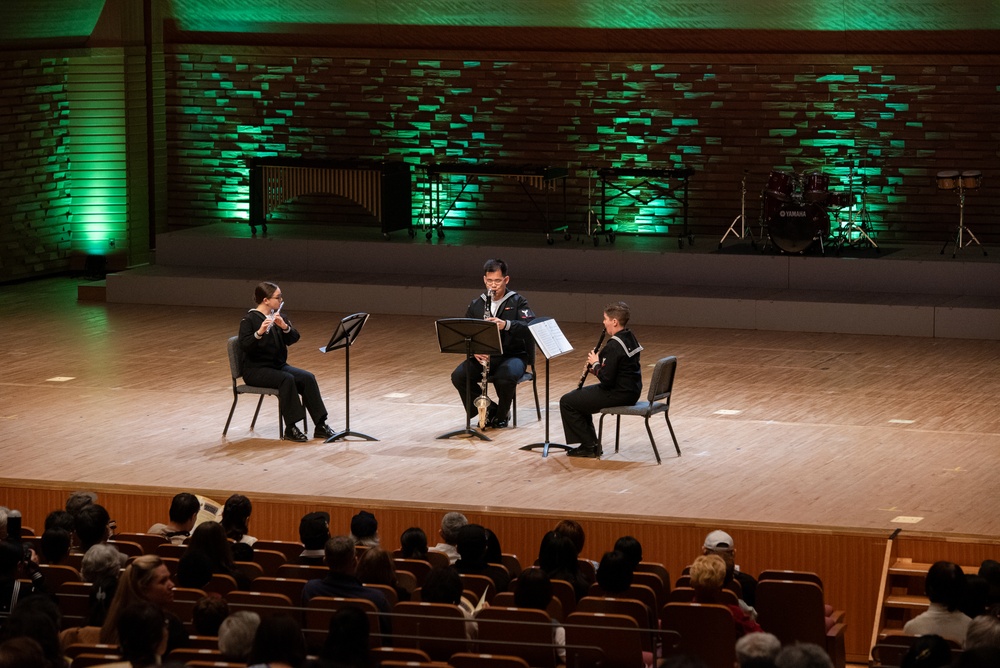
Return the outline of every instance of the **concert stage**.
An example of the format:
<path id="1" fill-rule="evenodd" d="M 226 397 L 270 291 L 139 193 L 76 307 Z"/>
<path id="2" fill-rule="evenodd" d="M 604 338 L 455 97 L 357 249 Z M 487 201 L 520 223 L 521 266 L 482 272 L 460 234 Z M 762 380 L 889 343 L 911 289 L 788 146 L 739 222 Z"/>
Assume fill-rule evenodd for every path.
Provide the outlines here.
<path id="1" fill-rule="evenodd" d="M 107 302 L 77 301 L 78 280 L 52 279 L 18 285 L 7 294 L 11 336 L 5 353 L 1 504 L 24 510 L 26 524 L 37 528 L 74 488 L 96 489 L 123 531 L 139 531 L 164 518 L 171 494 L 184 488 L 218 499 L 238 490 L 254 499 L 252 534 L 294 540 L 298 517 L 317 506 L 332 511 L 334 531 L 347 531 L 349 517 L 361 507 L 376 512 L 385 544 L 394 547 L 403 529 L 418 524 L 433 537 L 442 512 L 456 508 L 496 530 L 505 548 L 530 564 L 542 534 L 564 516 L 579 519 L 588 531 L 586 557 L 597 558 L 623 533 L 639 536 L 649 559 L 664 562 L 674 575 L 697 554 L 705 532 L 723 526 L 736 538 L 739 562 L 751 573 L 770 568 L 816 570 L 824 579 L 828 601 L 848 612 L 848 658 L 862 662 L 868 650 L 887 537 L 901 526 L 900 549 L 920 561 L 946 557 L 967 565 L 1000 555 L 1000 518 L 982 501 L 994 487 L 1000 449 L 998 260 L 965 250 L 955 261 L 930 247 L 847 251 L 840 258 L 717 251 L 717 237 L 678 249 L 676 239 L 619 237 L 614 245 L 525 237 L 449 232 L 444 240 L 349 239 L 328 231 L 272 227 L 270 237 L 253 239 L 237 225 L 159 236 L 156 265 L 107 277 Z M 631 302 L 647 375 L 657 358 L 675 354 L 680 361 L 670 415 L 683 455 L 676 457 L 662 418 L 651 423 L 664 462 L 657 466 L 640 418 L 623 419 L 620 452 L 613 453 L 613 425 L 605 424 L 605 456 L 600 462 L 519 449 L 546 438 L 545 420 L 536 421 L 530 387 L 518 388 L 518 428 L 487 432 L 493 441 L 435 438 L 465 424 L 449 376 L 458 356 L 438 353 L 433 320 L 460 315 L 480 290 L 482 261 L 500 255 L 512 265 L 512 288 L 524 292 L 539 315 L 554 315 L 575 349 L 541 370 L 538 387 L 543 405 L 549 383 L 550 441 L 562 440 L 557 397 L 576 386 L 587 349 L 596 343 L 603 303 L 621 297 Z M 241 398 L 227 438 L 220 434 L 233 398 L 224 344 L 251 303 L 252 285 L 264 278 L 280 282 L 289 316 L 303 335 L 290 361 L 317 373 L 335 429 L 344 428 L 344 354 L 320 352 L 341 317 L 359 310 L 373 313 L 351 352 L 350 427 L 380 440 L 290 443 L 279 440 L 275 400 L 266 397 L 255 431 L 249 430 L 254 398 Z"/>

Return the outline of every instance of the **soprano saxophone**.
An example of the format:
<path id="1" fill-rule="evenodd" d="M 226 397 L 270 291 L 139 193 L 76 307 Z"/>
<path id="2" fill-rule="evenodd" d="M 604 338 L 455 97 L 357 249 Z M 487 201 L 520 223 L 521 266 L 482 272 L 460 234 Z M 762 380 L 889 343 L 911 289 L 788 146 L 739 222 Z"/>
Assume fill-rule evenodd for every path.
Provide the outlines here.
<path id="1" fill-rule="evenodd" d="M 483 364 L 481 384 L 481 394 L 474 400 L 474 404 L 478 411 L 478 425 L 481 430 L 487 427 L 487 411 L 491 401 L 487 394 L 489 369 L 489 356 Z M 491 288 L 487 294 L 486 304 L 484 310 L 484 320 L 487 320 L 491 315 L 491 306 L 494 292 Z"/>

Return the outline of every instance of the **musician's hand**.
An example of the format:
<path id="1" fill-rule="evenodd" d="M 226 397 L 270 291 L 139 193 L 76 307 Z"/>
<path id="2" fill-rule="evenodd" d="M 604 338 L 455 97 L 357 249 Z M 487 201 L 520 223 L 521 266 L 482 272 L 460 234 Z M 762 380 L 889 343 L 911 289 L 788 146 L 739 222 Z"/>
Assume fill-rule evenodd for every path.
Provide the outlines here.
<path id="1" fill-rule="evenodd" d="M 269 316 L 265 318 L 265 319 L 260 326 L 257 331 L 258 338 L 266 334 L 269 330 L 273 319 Z"/>
<path id="2" fill-rule="evenodd" d="M 489 355 L 481 354 L 475 354 L 475 359 L 481 363 L 483 366 L 487 363 L 489 359 Z"/>
<path id="3" fill-rule="evenodd" d="M 596 352 L 590 351 L 588 354 L 588 364 L 592 365 L 596 364 L 599 360 L 599 356 Z"/>
<path id="4" fill-rule="evenodd" d="M 289 326 L 280 314 L 276 314 L 273 321 L 274 325 L 278 327 L 282 330 L 288 329 Z"/>
<path id="5" fill-rule="evenodd" d="M 490 317 L 485 319 L 488 321 L 497 324 L 498 328 L 502 330 L 506 324 L 505 320 L 494 317 Z"/>

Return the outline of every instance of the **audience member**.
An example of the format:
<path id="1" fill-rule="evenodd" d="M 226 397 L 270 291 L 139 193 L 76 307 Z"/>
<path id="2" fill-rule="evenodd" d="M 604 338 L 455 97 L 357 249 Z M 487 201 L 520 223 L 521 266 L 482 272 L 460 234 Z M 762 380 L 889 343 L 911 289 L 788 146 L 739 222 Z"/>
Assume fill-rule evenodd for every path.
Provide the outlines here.
<path id="1" fill-rule="evenodd" d="M 634 568 L 630 559 L 620 551 L 611 551 L 603 555 L 596 573 L 597 583 L 607 596 L 621 597 L 627 593 L 633 582 Z"/>
<path id="2" fill-rule="evenodd" d="M 72 543 L 72 534 L 63 529 L 54 528 L 43 531 L 38 543 L 41 561 L 46 564 L 51 565 L 58 565 L 63 563 L 69 555 Z"/>
<path id="3" fill-rule="evenodd" d="M 78 541 L 78 553 L 84 554 L 94 545 L 107 542 L 112 536 L 111 519 L 107 510 L 101 505 L 94 503 L 90 503 L 79 510 L 75 515 L 75 531 Z"/>
<path id="4" fill-rule="evenodd" d="M 0 668 L 49 668 L 48 663 L 41 646 L 34 639 L 26 637 L 18 637 L 3 641 L 0 645 Z"/>
<path id="5" fill-rule="evenodd" d="M 60 529 L 66 531 L 70 536 L 70 547 L 71 551 L 76 547 L 75 522 L 74 516 L 65 510 L 58 509 L 49 513 L 45 519 L 43 532 L 54 529 Z"/>
<path id="6" fill-rule="evenodd" d="M 55 602 L 48 596 L 37 595 L 28 597 L 17 602 L 4 626 L 0 640 L 4 640 L 21 637 L 31 638 L 39 644 L 46 659 L 48 668 L 68 668 L 68 663 L 62 654 L 59 638 L 59 629 L 61 628 L 62 616 Z"/>
<path id="7" fill-rule="evenodd" d="M 232 544 L 228 541 L 222 525 L 216 522 L 204 522 L 195 529 L 188 541 L 188 547 L 180 560 L 178 567 L 178 579 L 183 587 L 203 588 L 215 573 L 232 576 L 241 590 L 248 590 L 251 582 L 249 577 L 237 567 L 233 556 Z M 205 564 L 210 564 L 210 572 L 205 579 Z"/>
<path id="8" fill-rule="evenodd" d="M 152 525 L 146 533 L 160 535 L 174 544 L 181 545 L 190 535 L 195 525 L 201 506 L 197 497 L 191 493 L 184 492 L 174 495 L 168 513 L 168 524 L 159 523 Z"/>
<path id="9" fill-rule="evenodd" d="M 411 592 L 399 584 L 397 575 L 392 555 L 388 552 L 379 547 L 371 547 L 363 552 L 359 558 L 356 574 L 357 578 L 365 585 L 385 585 L 391 587 L 395 590 L 398 601 L 409 601 L 411 597 Z"/>
<path id="10" fill-rule="evenodd" d="M 460 574 L 481 575 L 488 577 L 493 581 L 497 593 L 507 591 L 510 583 L 510 577 L 505 567 L 495 564 L 491 564 L 486 561 L 487 543 L 486 529 L 482 526 L 477 524 L 468 524 L 460 528 L 456 545 L 456 549 L 460 557 L 454 566 Z"/>
<path id="11" fill-rule="evenodd" d="M 977 573 L 986 580 L 988 585 L 988 606 L 1000 604 L 1000 562 L 991 559 L 987 559 L 982 562 Z"/>
<path id="12" fill-rule="evenodd" d="M 7 531 L 8 523 L 8 517 L 10 513 L 10 509 L 4 506 L 0 506 L 0 541 L 4 541 L 7 539 L 8 529 Z"/>
<path id="13" fill-rule="evenodd" d="M 70 494 L 65 504 L 65 510 L 75 518 L 81 509 L 89 505 L 96 503 L 98 496 L 96 493 L 88 491 L 77 491 Z"/>
<path id="14" fill-rule="evenodd" d="M 353 539 L 349 536 L 334 536 L 327 543 L 325 549 L 326 562 L 329 572 L 325 579 L 310 579 L 303 588 L 302 599 L 303 606 L 315 596 L 337 596 L 347 598 L 364 598 L 373 602 L 380 613 L 380 627 L 383 635 L 388 635 L 392 632 L 388 615 L 390 607 L 384 594 L 380 591 L 363 586 L 356 576 L 358 560 Z"/>
<path id="15" fill-rule="evenodd" d="M 929 609 L 907 622 L 903 628 L 904 633 L 915 635 L 936 634 L 959 643 L 964 643 L 971 619 L 957 609 L 963 598 L 965 579 L 964 574 L 958 565 L 947 561 L 938 561 L 931 566 L 925 579 L 925 592 L 930 601 Z"/>
<path id="16" fill-rule="evenodd" d="M 105 543 L 100 543 L 90 548 L 84 556 L 81 563 L 81 575 L 84 581 L 92 583 L 92 587 L 89 594 L 90 610 L 84 626 L 99 627 L 103 625 L 109 608 L 117 590 L 121 569 L 126 565 L 127 557 L 112 546 Z"/>
<path id="17" fill-rule="evenodd" d="M 202 636 L 218 636 L 221 623 L 229 616 L 229 607 L 227 601 L 219 595 L 210 594 L 199 599 L 192 610 L 192 626 L 195 634 Z"/>
<path id="18" fill-rule="evenodd" d="M 519 575 L 514 593 L 515 607 L 541 610 L 547 612 L 552 600 L 553 592 L 550 578 L 540 568 L 531 568 Z M 565 628 L 555 620 L 550 618 L 552 625 L 552 639 L 558 664 L 566 664 L 566 641 Z"/>
<path id="19" fill-rule="evenodd" d="M 420 527 L 410 527 L 403 532 L 400 538 L 401 556 L 404 558 L 426 560 L 428 549 L 428 540 L 425 532 Z"/>
<path id="20" fill-rule="evenodd" d="M 264 617 L 258 626 L 248 661 L 250 668 L 276 667 L 286 665 L 292 668 L 299 668 L 305 664 L 307 653 L 305 640 L 300 626 L 291 616 L 281 614 Z"/>
<path id="21" fill-rule="evenodd" d="M 330 514 L 324 511 L 309 512 L 301 518 L 298 530 L 300 541 L 305 548 L 296 559 L 295 563 L 302 565 L 323 565 L 325 544 L 330 538 L 329 526 L 330 522 Z"/>
<path id="22" fill-rule="evenodd" d="M 485 530 L 486 536 L 486 553 L 485 558 L 487 563 L 503 565 L 503 553 L 501 544 L 497 535 L 487 527 Z M 515 574 L 508 573 L 512 578 Z"/>
<path id="23" fill-rule="evenodd" d="M 690 568 L 690 582 L 694 592 L 694 601 L 701 603 L 716 603 L 724 605 L 731 611 L 735 625 L 738 638 L 748 633 L 761 632 L 761 627 L 740 606 L 723 602 L 720 596 L 722 591 L 726 573 L 726 564 L 722 557 L 716 554 L 710 554 L 701 556 L 695 559 Z"/>
<path id="24" fill-rule="evenodd" d="M 252 511 L 252 503 L 246 496 L 239 494 L 233 494 L 225 501 L 220 522 L 224 530 L 226 537 L 236 543 L 233 550 L 236 560 L 245 561 L 252 561 L 252 546 L 257 541 L 255 537 L 248 535 L 248 526 Z"/>
<path id="25" fill-rule="evenodd" d="M 575 520 L 565 519 L 559 522 L 554 529 L 554 531 L 564 535 L 572 541 L 576 549 L 579 558 L 582 558 L 585 541 L 585 533 L 581 524 Z M 596 570 L 599 564 L 592 560 L 584 559 L 585 563 L 581 565 L 580 571 L 582 576 L 589 584 L 593 584 L 596 580 Z"/>
<path id="26" fill-rule="evenodd" d="M 951 649 L 949 643 L 939 635 L 929 634 L 919 637 L 908 650 L 901 662 L 901 668 L 941 668 L 947 666 L 951 663 Z"/>
<path id="27" fill-rule="evenodd" d="M 368 619 L 364 611 L 354 607 L 346 607 L 337 611 L 330 620 L 328 635 L 320 654 L 321 659 L 331 668 L 373 668 L 376 664 L 371 652 L 369 638 L 370 629 Z"/>
<path id="28" fill-rule="evenodd" d="M 643 553 L 642 546 L 639 540 L 631 536 L 621 536 L 615 543 L 613 550 L 622 553 L 630 563 L 633 570 L 634 571 L 643 560 Z"/>
<path id="29" fill-rule="evenodd" d="M 161 665 L 161 657 L 166 653 L 168 638 L 165 613 L 161 607 L 147 601 L 137 601 L 126 606 L 119 615 L 117 629 L 122 656 L 132 668 L 147 668 Z"/>
<path id="30" fill-rule="evenodd" d="M 755 604 L 755 593 L 757 582 L 753 576 L 740 570 L 735 561 L 736 552 L 734 540 L 728 533 L 720 530 L 714 530 L 707 535 L 703 545 L 703 554 L 716 554 L 722 558 L 726 565 L 726 585 L 734 579 L 739 582 L 741 590 L 741 598 L 751 609 Z"/>
<path id="31" fill-rule="evenodd" d="M 781 648 L 781 642 L 775 635 L 764 632 L 746 634 L 738 639 L 735 646 L 736 656 L 738 668 L 774 668 L 776 657 Z"/>
<path id="32" fill-rule="evenodd" d="M 5 620 L 18 602 L 36 591 L 44 591 L 44 581 L 36 566 L 26 554 L 21 544 L 4 541 L 0 543 L 0 629 L 4 624 Z M 28 574 L 32 579 L 32 585 L 27 585 L 18 579 Z"/>
<path id="33" fill-rule="evenodd" d="M 474 639 L 478 633 L 478 626 L 474 619 L 476 609 L 474 603 L 463 596 L 463 587 L 461 579 L 458 573 L 454 568 L 450 567 L 435 567 L 430 570 L 420 591 L 422 602 L 437 603 L 456 605 L 462 612 L 466 619 L 466 635 L 468 639 Z"/>
<path id="34" fill-rule="evenodd" d="M 459 557 L 456 547 L 459 529 L 469 523 L 467 519 L 462 513 L 456 512 L 449 512 L 444 515 L 441 522 L 440 535 L 442 541 L 435 545 L 432 549 L 446 554 L 449 558 L 451 564 L 455 563 Z"/>
<path id="35" fill-rule="evenodd" d="M 377 520 L 373 514 L 363 510 L 352 517 L 350 528 L 351 536 L 355 541 L 356 545 L 360 545 L 366 547 L 375 547 L 379 545 L 378 524 Z"/>
<path id="36" fill-rule="evenodd" d="M 962 598 L 958 609 L 971 619 L 981 615 L 985 614 L 989 605 L 989 583 L 985 578 L 977 574 L 965 574 L 965 580 Z"/>
<path id="37" fill-rule="evenodd" d="M 951 663 L 951 668 L 997 668 L 1000 664 L 1000 649 L 989 647 L 980 647 L 961 652 L 955 660 Z"/>
<path id="38" fill-rule="evenodd" d="M 568 582 L 573 586 L 577 601 L 587 595 L 590 586 L 579 570 L 578 555 L 575 545 L 566 535 L 550 530 L 542 539 L 539 550 L 537 565 L 553 580 L 563 580 Z"/>
<path id="39" fill-rule="evenodd" d="M 825 651 L 817 645 L 809 643 L 796 643 L 782 648 L 775 660 L 776 668 L 834 668 L 832 661 Z"/>
<path id="40" fill-rule="evenodd" d="M 251 653 L 256 632 L 261 620 L 257 612 L 241 610 L 232 613 L 222 621 L 218 633 L 218 647 L 224 658 L 229 661 L 240 662 L 245 662 Z"/>
<path id="41" fill-rule="evenodd" d="M 984 614 L 973 618 L 968 627 L 964 646 L 966 650 L 978 647 L 992 647 L 1000 649 L 1000 619 L 994 614 Z"/>
<path id="42" fill-rule="evenodd" d="M 119 640 L 118 631 L 118 620 L 125 608 L 136 602 L 150 602 L 163 608 L 173 601 L 174 584 L 168 568 L 157 555 L 143 555 L 133 560 L 126 568 L 121 577 L 104 624 L 101 628 L 98 643 L 117 644 Z M 181 620 L 165 609 L 168 632 L 168 651 L 187 645 L 188 635 Z M 94 642 L 82 637 L 76 642 Z"/>

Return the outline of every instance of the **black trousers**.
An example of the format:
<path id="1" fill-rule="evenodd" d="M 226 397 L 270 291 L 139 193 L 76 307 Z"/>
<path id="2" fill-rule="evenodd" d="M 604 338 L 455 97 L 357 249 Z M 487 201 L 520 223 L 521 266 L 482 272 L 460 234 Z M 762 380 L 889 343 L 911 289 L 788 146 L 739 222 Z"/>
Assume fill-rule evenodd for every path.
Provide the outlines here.
<path id="1" fill-rule="evenodd" d="M 310 372 L 287 365 L 280 369 L 266 368 L 251 368 L 244 371 L 243 380 L 250 385 L 279 389 L 279 409 L 286 425 L 292 425 L 304 419 L 305 415 L 304 404 L 316 425 L 325 423 L 328 417 L 315 376 Z"/>
<path id="2" fill-rule="evenodd" d="M 560 399 L 560 413 L 567 444 L 597 445 L 598 439 L 592 416 L 603 408 L 609 407 L 635 404 L 639 398 L 639 394 L 608 391 L 599 385 L 590 385 L 563 395 Z"/>
<path id="3" fill-rule="evenodd" d="M 516 357 L 509 357 L 497 362 L 495 359 L 491 361 L 489 377 L 496 391 L 498 408 L 497 415 L 502 419 L 509 413 L 515 392 L 517 382 L 525 372 L 526 365 L 523 359 Z M 465 360 L 452 372 L 451 380 L 471 418 L 477 415 L 477 410 L 472 402 L 481 394 L 481 388 L 483 365 L 473 357 Z M 468 377 L 471 387 L 471 397 L 466 396 L 466 381 Z"/>

